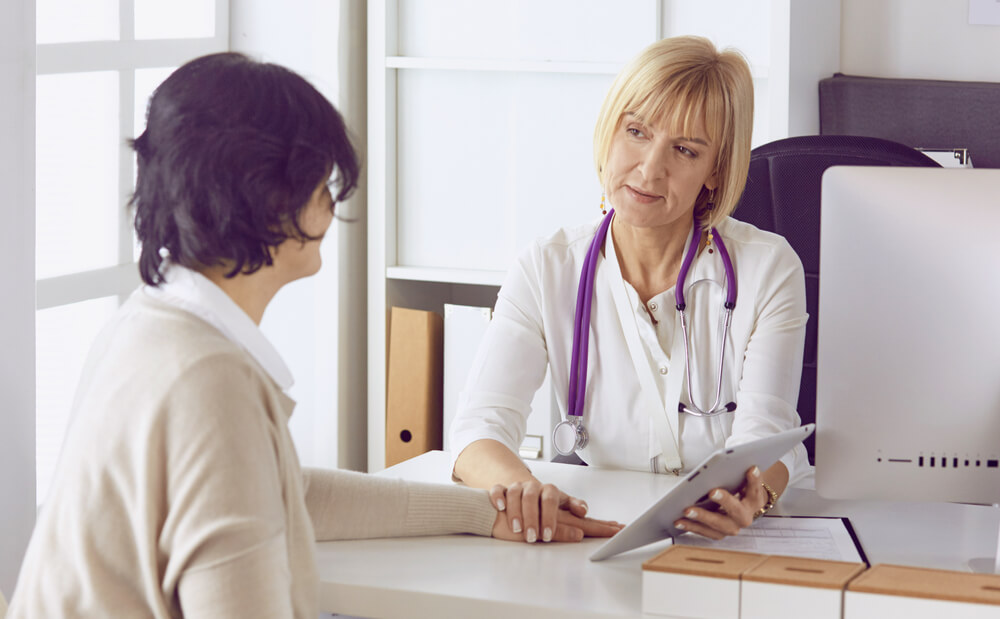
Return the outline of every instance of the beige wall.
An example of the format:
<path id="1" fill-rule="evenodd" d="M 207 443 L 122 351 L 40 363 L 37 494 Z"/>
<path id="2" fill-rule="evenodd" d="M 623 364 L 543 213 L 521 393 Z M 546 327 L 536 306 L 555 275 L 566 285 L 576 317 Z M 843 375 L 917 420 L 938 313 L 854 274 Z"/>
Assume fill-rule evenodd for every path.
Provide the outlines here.
<path id="1" fill-rule="evenodd" d="M 1000 82 L 1000 26 L 968 25 L 969 0 L 842 0 L 841 52 L 841 73 L 878 77 L 913 78 Z"/>

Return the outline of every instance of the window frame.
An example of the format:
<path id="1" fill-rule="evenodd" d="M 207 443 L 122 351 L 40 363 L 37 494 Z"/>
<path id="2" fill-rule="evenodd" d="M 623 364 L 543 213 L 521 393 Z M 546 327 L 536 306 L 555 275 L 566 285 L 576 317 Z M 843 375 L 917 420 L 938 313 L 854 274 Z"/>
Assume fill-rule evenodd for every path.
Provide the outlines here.
<path id="1" fill-rule="evenodd" d="M 136 40 L 134 34 L 135 0 L 119 0 L 119 40 L 36 44 L 36 76 L 99 71 L 117 71 L 119 78 L 119 137 L 131 136 L 135 130 L 135 71 L 141 69 L 178 66 L 191 59 L 205 54 L 228 51 L 230 2 L 226 0 L 215 0 L 215 31 L 212 37 L 199 38 Z M 125 207 L 132 194 L 135 171 L 135 158 L 130 148 L 120 139 L 118 159 L 118 258 L 117 265 L 45 278 L 36 279 L 36 311 L 108 296 L 117 296 L 120 304 L 139 285 L 140 280 L 135 263 L 131 219 Z M 36 237 L 43 232 L 36 230 Z"/>
<path id="2" fill-rule="evenodd" d="M 33 250 L 35 294 L 34 305 L 35 347 L 38 341 L 38 316 L 42 311 L 96 299 L 114 297 L 119 307 L 141 283 L 137 266 L 131 212 L 126 207 L 134 191 L 135 156 L 126 139 L 135 136 L 140 106 L 136 105 L 136 71 L 180 66 L 195 57 L 229 50 L 231 0 L 214 0 L 214 32 L 210 37 L 135 40 L 135 0 L 118 0 L 119 39 L 111 40 L 35 44 L 35 77 L 57 75 L 90 72 L 116 72 L 118 76 L 118 106 L 117 129 L 114 138 L 117 142 L 116 233 L 117 256 L 115 265 L 41 278 L 37 276 L 37 250 Z M 40 408 L 45 400 L 37 397 L 39 368 L 44 362 L 36 348 L 34 358 L 34 425 L 36 429 L 33 435 L 35 506 L 41 506 L 51 479 L 47 479 L 46 466 L 51 463 L 39 463 L 39 453 L 52 451 L 52 435 L 43 439 L 38 431 L 40 421 L 65 436 L 65 421 L 54 417 L 58 412 Z M 36 248 L 46 232 L 35 225 L 32 248 Z M 72 381 L 64 387 L 72 391 L 78 377 L 58 376 L 59 382 Z M 40 164 L 32 143 L 35 174 Z M 38 211 L 38 193 L 33 191 L 36 216 Z M 37 100 L 33 93 L 32 100 L 37 110 Z"/>

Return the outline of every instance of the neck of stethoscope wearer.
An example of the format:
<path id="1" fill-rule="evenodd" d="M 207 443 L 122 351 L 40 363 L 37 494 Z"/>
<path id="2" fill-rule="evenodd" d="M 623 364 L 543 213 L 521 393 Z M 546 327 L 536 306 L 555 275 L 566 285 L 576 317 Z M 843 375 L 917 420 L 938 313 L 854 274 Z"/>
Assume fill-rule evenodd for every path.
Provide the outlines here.
<path id="1" fill-rule="evenodd" d="M 589 441 L 589 435 L 582 421 L 586 387 L 590 319 L 597 260 L 615 212 L 611 207 L 600 223 L 585 257 L 579 284 L 574 321 L 574 334 L 569 379 L 567 419 L 560 422 L 553 430 L 553 447 L 559 455 L 567 456 L 586 446 Z M 706 411 L 694 404 L 691 376 L 691 369 L 685 300 L 683 290 L 688 271 L 700 245 L 700 228 L 697 213 L 693 217 L 692 237 L 675 286 L 675 297 L 680 318 L 684 341 L 685 363 L 688 392 L 692 400 L 691 405 L 679 404 L 678 411 L 701 417 L 713 416 L 725 412 L 733 412 L 737 406 L 733 401 L 720 407 L 725 347 L 737 294 L 735 275 L 730 257 L 721 236 L 715 228 L 710 229 L 724 266 L 726 279 L 725 326 L 720 346 L 718 377 L 715 403 Z"/>

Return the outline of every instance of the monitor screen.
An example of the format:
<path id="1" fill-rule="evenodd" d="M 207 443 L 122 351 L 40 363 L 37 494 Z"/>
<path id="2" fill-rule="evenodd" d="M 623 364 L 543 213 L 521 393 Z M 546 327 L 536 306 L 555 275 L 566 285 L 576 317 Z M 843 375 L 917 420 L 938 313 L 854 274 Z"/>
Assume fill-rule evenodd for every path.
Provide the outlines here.
<path id="1" fill-rule="evenodd" d="M 822 181 L 817 381 L 816 489 L 824 497 L 984 503 L 1000 503 L 1000 169 L 962 169 L 894 167 L 834 167 L 827 170 Z"/>

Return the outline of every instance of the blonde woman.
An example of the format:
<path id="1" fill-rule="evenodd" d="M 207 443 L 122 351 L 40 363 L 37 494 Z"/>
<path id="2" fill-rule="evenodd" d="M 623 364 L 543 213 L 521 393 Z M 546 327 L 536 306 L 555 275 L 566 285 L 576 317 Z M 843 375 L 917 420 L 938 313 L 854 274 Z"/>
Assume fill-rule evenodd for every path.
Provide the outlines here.
<path id="1" fill-rule="evenodd" d="M 730 218 L 746 183 L 753 118 L 753 86 L 748 64 L 737 51 L 719 51 L 703 37 L 679 37 L 660 40 L 642 51 L 616 78 L 601 108 L 594 136 L 595 167 L 605 194 L 599 199 L 607 214 L 586 225 L 564 228 L 527 249 L 509 272 L 498 299 L 493 320 L 471 373 L 451 431 L 455 476 L 474 486 L 509 485 L 507 514 L 513 529 L 534 542 L 555 515 L 538 500 L 559 491 L 533 477 L 515 453 L 524 436 L 530 401 L 549 368 L 564 420 L 552 439 L 561 453 L 573 453 L 589 465 L 665 473 L 684 473 L 715 449 L 800 426 L 796 408 L 807 318 L 803 269 L 799 258 L 783 238 Z M 717 539 L 737 532 L 773 505 L 790 480 L 809 467 L 801 444 L 766 471 L 748 470 L 744 487 L 734 495 L 724 490 L 711 494 L 721 510 L 692 508 L 676 526 Z"/>

